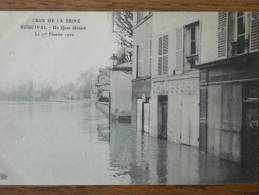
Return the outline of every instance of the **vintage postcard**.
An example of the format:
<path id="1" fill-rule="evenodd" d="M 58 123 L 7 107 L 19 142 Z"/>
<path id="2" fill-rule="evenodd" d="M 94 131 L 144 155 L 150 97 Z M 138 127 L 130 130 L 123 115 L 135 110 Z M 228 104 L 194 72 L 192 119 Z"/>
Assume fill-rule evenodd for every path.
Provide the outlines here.
<path id="1" fill-rule="evenodd" d="M 1 11 L 0 17 L 0 185 L 94 185 L 153 184 L 181 185 L 249 183 L 256 183 L 256 148 L 258 124 L 258 90 L 259 20 L 259 13 L 255 12 L 73 12 Z"/>

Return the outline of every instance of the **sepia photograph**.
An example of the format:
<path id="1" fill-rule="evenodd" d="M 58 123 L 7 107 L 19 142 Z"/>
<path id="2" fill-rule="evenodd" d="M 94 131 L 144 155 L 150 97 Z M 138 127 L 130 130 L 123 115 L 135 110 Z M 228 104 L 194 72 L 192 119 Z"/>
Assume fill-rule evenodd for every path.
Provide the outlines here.
<path id="1" fill-rule="evenodd" d="M 166 185 L 253 184 L 257 182 L 258 92 L 259 31 L 259 12 L 182 12 L 122 11 L 118 12 L 62 11 L 0 11 L 0 185 Z"/>

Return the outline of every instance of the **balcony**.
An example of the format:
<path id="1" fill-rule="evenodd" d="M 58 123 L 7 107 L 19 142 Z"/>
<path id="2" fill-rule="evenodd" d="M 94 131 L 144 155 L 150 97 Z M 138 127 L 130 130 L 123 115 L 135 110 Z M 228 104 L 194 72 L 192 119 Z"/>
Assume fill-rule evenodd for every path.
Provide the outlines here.
<path id="1" fill-rule="evenodd" d="M 234 56 L 246 53 L 248 51 L 249 45 L 249 39 L 241 39 L 238 41 L 232 42 L 230 45 L 231 53 L 230 51 L 231 56 Z"/>

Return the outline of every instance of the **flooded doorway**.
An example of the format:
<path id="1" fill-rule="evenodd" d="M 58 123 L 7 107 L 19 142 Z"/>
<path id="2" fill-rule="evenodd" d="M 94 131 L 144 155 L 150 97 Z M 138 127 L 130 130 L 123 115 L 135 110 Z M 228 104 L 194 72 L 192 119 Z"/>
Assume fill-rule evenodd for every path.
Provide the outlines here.
<path id="1" fill-rule="evenodd" d="M 167 139 L 167 127 L 168 111 L 168 96 L 166 95 L 160 95 L 162 96 L 158 96 L 158 137 L 163 139 Z"/>
<path id="2" fill-rule="evenodd" d="M 256 83 L 255 82 L 253 83 L 247 83 L 245 86 L 244 93 L 243 110 L 244 114 L 243 121 L 242 144 L 242 164 L 245 169 L 250 177 L 254 177 L 255 180 L 256 176 L 256 147 L 256 143 L 258 124 L 258 99 Z"/>

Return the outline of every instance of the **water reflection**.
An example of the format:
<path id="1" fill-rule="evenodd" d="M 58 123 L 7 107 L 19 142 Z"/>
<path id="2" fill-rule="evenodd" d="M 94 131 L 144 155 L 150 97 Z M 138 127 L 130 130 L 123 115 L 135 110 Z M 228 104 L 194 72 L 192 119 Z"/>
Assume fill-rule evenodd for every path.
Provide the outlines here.
<path id="1" fill-rule="evenodd" d="M 158 144 L 157 161 L 157 169 L 158 179 L 158 183 L 162 184 L 166 184 L 167 182 L 167 174 L 168 176 L 167 167 L 167 163 L 168 165 L 167 158 L 167 141 L 163 140 L 161 140 L 160 144 Z"/>
<path id="2" fill-rule="evenodd" d="M 0 118 L 5 120 L 0 120 L 0 173 L 4 173 L 9 176 L 4 180 L 0 180 L 0 184 L 74 185 L 113 184 L 187 184 L 232 183 L 245 182 L 249 179 L 241 174 L 242 170 L 239 166 L 199 152 L 198 148 L 179 145 L 152 137 L 148 135 L 139 133 L 132 129 L 130 124 L 117 123 L 115 122 L 111 124 L 111 130 L 109 130 L 107 118 L 95 107 L 94 103 L 88 102 L 62 103 L 55 103 L 37 102 L 33 103 L 19 102 L 0 102 Z"/>

